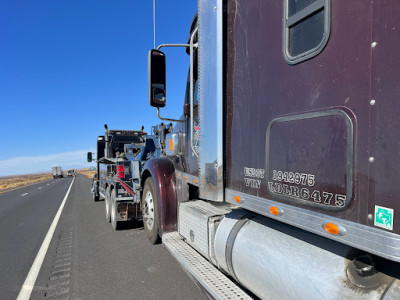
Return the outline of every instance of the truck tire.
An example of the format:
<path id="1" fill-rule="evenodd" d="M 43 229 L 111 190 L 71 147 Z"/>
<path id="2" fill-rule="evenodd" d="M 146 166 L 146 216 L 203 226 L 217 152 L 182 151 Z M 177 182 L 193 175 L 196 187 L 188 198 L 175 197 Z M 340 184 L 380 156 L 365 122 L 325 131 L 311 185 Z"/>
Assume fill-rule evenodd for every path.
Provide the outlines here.
<path id="1" fill-rule="evenodd" d="M 105 212 L 106 220 L 109 222 L 111 222 L 110 207 L 110 189 L 111 188 L 107 187 L 105 197 Z"/>
<path id="2" fill-rule="evenodd" d="M 94 202 L 100 201 L 99 200 L 99 195 L 96 195 L 94 191 L 93 196 L 93 198 Z"/>
<path id="3" fill-rule="evenodd" d="M 97 193 L 98 194 L 98 188 L 94 187 L 93 190 L 92 197 L 94 202 L 100 201 L 99 200 L 99 196 L 100 195 L 96 195 L 96 191 Z"/>
<path id="4" fill-rule="evenodd" d="M 116 192 L 114 188 L 113 191 L 111 193 L 111 197 L 110 201 L 111 205 L 111 224 L 113 229 L 116 230 L 120 230 L 121 228 L 121 221 L 117 221 L 118 214 L 117 209 L 116 196 Z"/>
<path id="5" fill-rule="evenodd" d="M 158 198 L 156 192 L 154 182 L 150 176 L 146 181 L 144 185 L 143 195 L 142 200 L 142 211 L 144 227 L 146 235 L 149 240 L 152 244 L 160 243 L 159 228 L 159 219 L 158 202 Z"/>

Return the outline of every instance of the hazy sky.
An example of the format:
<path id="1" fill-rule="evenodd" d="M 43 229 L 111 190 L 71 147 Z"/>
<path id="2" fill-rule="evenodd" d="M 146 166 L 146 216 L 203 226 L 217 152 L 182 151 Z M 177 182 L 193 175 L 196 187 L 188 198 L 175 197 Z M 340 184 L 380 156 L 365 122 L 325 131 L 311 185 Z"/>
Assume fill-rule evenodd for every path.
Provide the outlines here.
<path id="1" fill-rule="evenodd" d="M 0 141 L 0 175 L 28 173 L 47 170 L 53 164 L 61 164 L 65 169 L 81 161 L 82 166 L 89 166 L 85 161 L 85 151 L 94 150 L 97 135 L 104 134 L 103 126 L 106 122 L 111 129 L 139 129 L 143 124 L 149 133 L 151 126 L 161 122 L 156 115 L 156 110 L 148 105 L 147 90 L 147 53 L 153 46 L 153 0 L 1 0 L 0 5 L 0 129 L 2 133 Z M 186 43 L 191 22 L 196 10 L 196 0 L 156 0 L 156 45 L 163 43 Z M 161 110 L 163 116 L 175 118 L 181 116 L 189 61 L 183 48 L 165 50 L 167 58 L 167 107 Z"/>

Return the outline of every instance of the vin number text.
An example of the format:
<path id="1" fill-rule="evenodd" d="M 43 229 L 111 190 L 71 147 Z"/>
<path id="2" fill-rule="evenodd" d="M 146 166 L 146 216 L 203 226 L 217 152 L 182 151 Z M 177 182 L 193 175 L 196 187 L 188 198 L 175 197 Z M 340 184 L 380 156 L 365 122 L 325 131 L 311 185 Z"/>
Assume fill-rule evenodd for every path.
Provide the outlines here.
<path id="1" fill-rule="evenodd" d="M 286 172 L 275 170 L 272 171 L 272 182 L 268 182 L 268 188 L 271 193 L 282 195 L 301 200 L 304 200 L 320 204 L 329 206 L 344 207 L 346 203 L 346 195 L 336 194 L 326 191 L 324 191 L 313 188 L 316 182 L 315 174 L 310 174 L 291 172 Z"/>

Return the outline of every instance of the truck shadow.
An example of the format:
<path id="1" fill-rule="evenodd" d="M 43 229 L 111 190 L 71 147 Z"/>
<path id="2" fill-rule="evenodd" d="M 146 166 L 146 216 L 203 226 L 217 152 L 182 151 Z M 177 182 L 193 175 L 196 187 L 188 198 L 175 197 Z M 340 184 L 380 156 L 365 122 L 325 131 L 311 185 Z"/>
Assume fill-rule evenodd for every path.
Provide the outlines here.
<path id="1" fill-rule="evenodd" d="M 130 230 L 135 229 L 136 231 L 140 231 L 144 230 L 143 220 L 132 220 L 131 221 L 123 222 L 121 225 L 120 229 L 121 231 L 126 230 Z"/>

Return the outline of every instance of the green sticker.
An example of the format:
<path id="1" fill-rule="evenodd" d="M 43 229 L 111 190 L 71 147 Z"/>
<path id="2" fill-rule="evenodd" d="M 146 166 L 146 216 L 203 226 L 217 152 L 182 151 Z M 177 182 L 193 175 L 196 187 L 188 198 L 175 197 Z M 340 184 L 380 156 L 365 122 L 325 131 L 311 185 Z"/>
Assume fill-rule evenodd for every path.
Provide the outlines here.
<path id="1" fill-rule="evenodd" d="M 379 206 L 375 206 L 375 216 L 374 225 L 380 227 L 384 228 L 388 230 L 393 230 L 393 213 L 394 213 L 393 209 L 383 207 Z"/>

